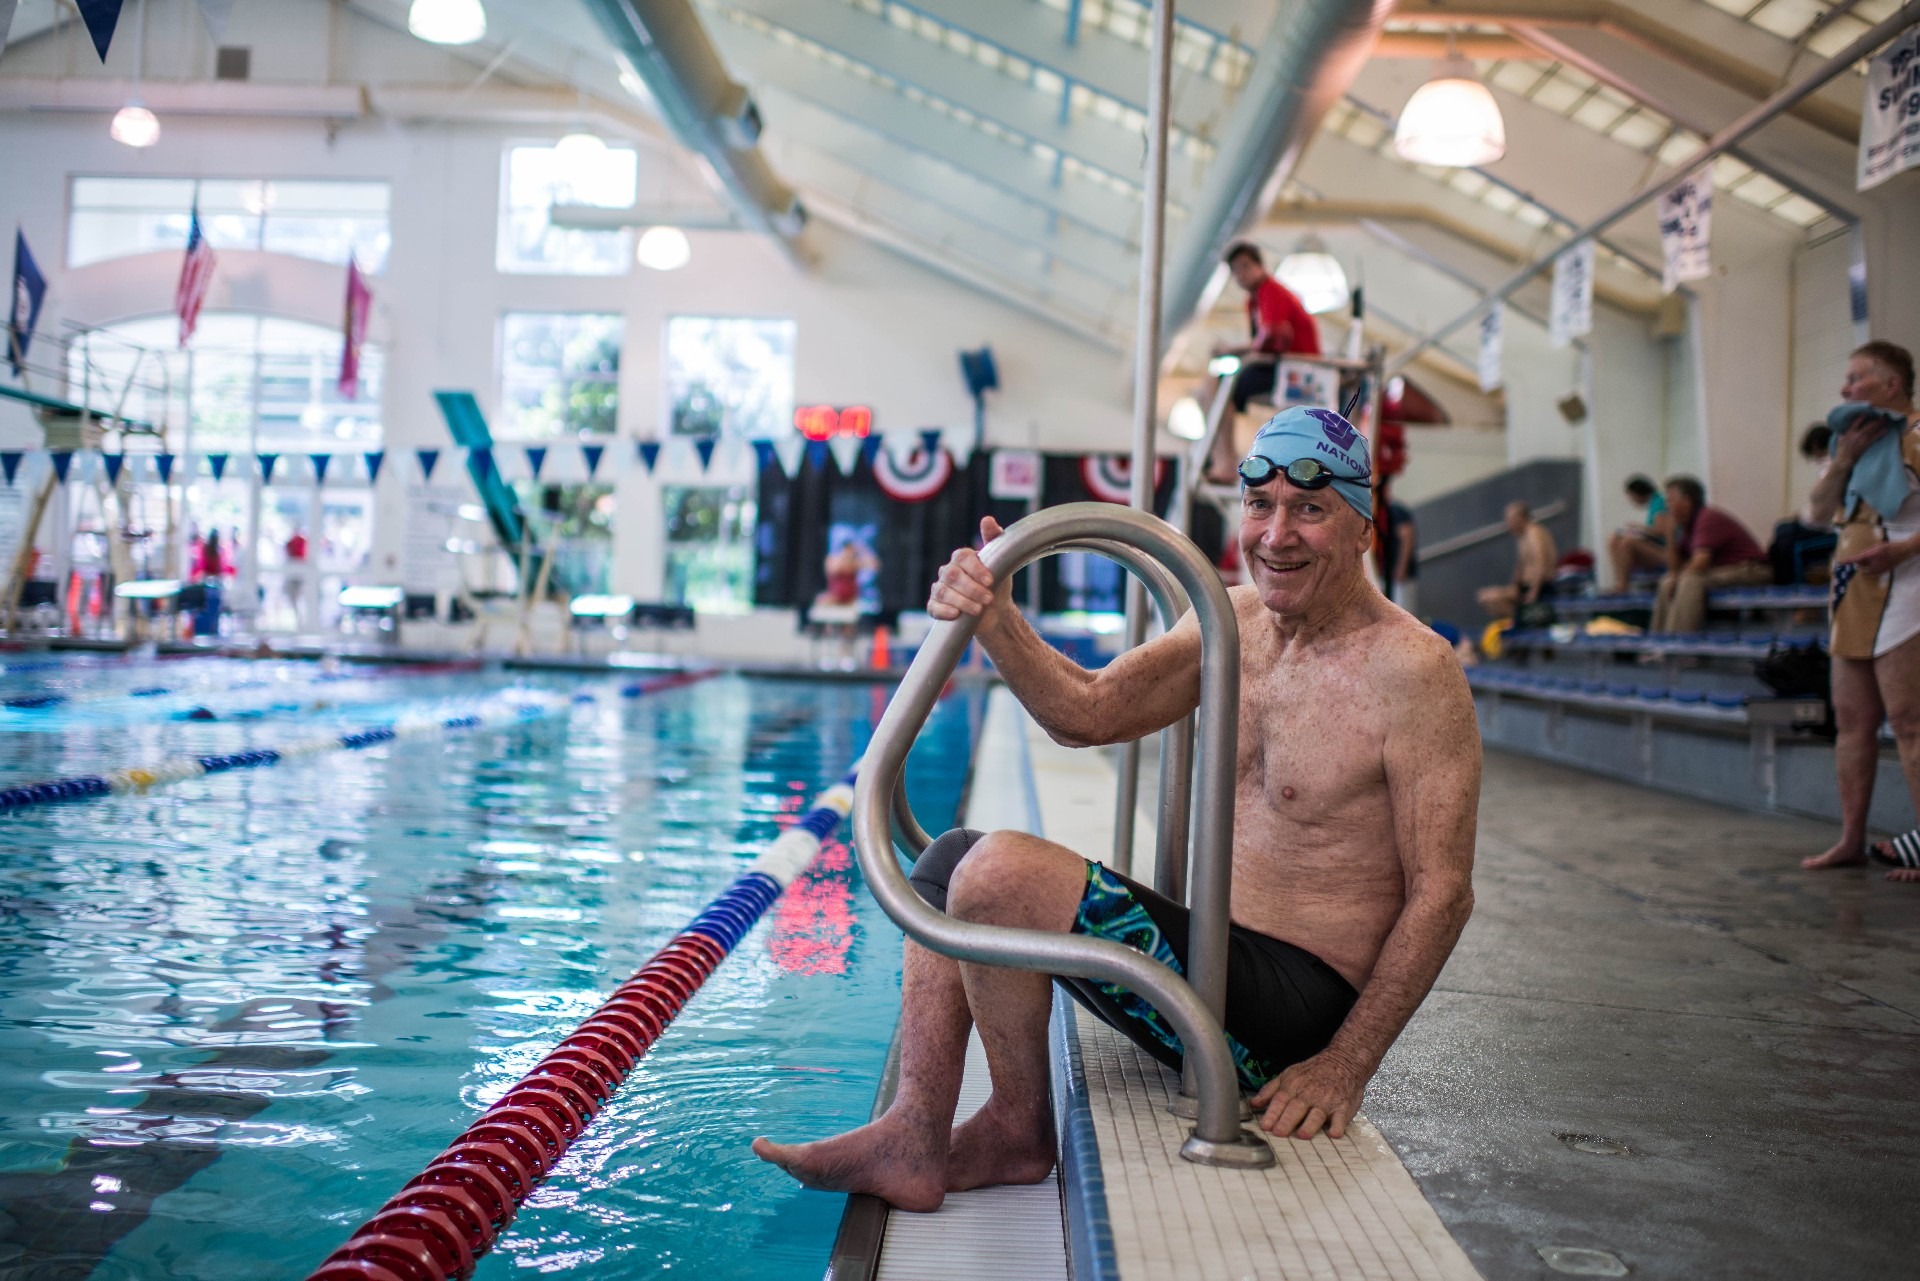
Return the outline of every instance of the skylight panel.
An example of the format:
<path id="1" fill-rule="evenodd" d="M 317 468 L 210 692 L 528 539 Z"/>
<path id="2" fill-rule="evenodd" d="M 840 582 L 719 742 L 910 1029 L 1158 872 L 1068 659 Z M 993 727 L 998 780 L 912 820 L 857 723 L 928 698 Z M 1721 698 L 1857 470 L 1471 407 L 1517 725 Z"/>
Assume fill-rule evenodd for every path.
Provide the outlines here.
<path id="1" fill-rule="evenodd" d="M 1543 70 L 1540 64 L 1517 60 L 1500 62 L 1491 74 L 1490 80 L 1496 86 L 1523 97 L 1528 96 L 1534 87 L 1542 81 L 1545 75 L 1551 74 L 1550 70 Z"/>
<path id="2" fill-rule="evenodd" d="M 1790 194 L 1786 198 L 1771 207 L 1769 212 L 1801 227 L 1809 227 L 1827 216 L 1826 211 L 1814 202 L 1798 195 Z"/>
<path id="3" fill-rule="evenodd" d="M 1566 115 L 1584 99 L 1589 86 L 1578 83 L 1566 74 L 1568 68 L 1560 67 L 1536 86 L 1530 96 L 1535 103 L 1558 114 Z"/>
<path id="4" fill-rule="evenodd" d="M 1644 153 L 1661 142 L 1670 126 L 1664 118 L 1643 108 L 1624 117 L 1615 123 L 1609 134 L 1610 138 Z"/>
<path id="5" fill-rule="evenodd" d="M 1826 12 L 1829 4 L 1824 0 L 1767 0 L 1747 18 L 1750 23 L 1785 39 L 1795 40 Z"/>
<path id="6" fill-rule="evenodd" d="M 1862 20 L 1866 6 L 1862 5 L 1851 14 L 1840 16 L 1813 36 L 1808 43 L 1809 49 L 1818 56 L 1830 57 L 1841 52 L 1864 34 L 1872 23 Z"/>
<path id="7" fill-rule="evenodd" d="M 1741 198 L 1764 209 L 1769 209 L 1790 194 L 1785 186 L 1766 175 L 1756 172 L 1751 172 L 1733 192 Z"/>

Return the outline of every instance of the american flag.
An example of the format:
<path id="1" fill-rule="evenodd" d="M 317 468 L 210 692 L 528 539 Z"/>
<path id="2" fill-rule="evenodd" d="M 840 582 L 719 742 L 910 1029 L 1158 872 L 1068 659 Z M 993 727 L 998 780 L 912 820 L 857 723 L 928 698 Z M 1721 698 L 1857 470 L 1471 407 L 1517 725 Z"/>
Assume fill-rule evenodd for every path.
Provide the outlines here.
<path id="1" fill-rule="evenodd" d="M 196 327 L 198 317 L 209 287 L 216 261 L 214 251 L 203 235 L 196 206 L 191 215 L 190 232 L 176 293 L 175 306 L 180 319 L 179 346 L 184 350 Z"/>

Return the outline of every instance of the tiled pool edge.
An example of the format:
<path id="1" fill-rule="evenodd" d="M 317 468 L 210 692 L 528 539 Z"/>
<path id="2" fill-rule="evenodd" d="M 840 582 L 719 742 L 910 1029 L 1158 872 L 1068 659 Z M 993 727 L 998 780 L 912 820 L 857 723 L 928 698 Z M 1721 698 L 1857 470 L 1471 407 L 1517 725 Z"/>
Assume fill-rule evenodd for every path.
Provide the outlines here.
<path id="1" fill-rule="evenodd" d="M 1060 1179 L 1070 1272 L 1075 1281 L 1118 1281 L 1120 1275 L 1088 1085 L 1072 1002 L 1056 988 L 1050 1026 L 1053 1054 L 1053 1094 Z"/>

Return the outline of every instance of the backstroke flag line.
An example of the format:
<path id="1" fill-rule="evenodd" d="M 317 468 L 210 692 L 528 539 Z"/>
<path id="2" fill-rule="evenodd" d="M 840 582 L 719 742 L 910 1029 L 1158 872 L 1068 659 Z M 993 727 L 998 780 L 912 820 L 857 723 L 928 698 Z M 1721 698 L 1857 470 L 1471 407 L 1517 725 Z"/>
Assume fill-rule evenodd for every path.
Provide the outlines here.
<path id="1" fill-rule="evenodd" d="M 175 308 L 180 320 L 179 347 L 185 349 L 197 325 L 197 320 L 209 288 L 216 261 L 212 248 L 203 235 L 196 204 L 191 215 L 189 238 L 176 291 Z"/>
<path id="2" fill-rule="evenodd" d="M 22 374 L 25 358 L 39 317 L 46 293 L 46 282 L 31 254 L 22 230 L 17 229 L 7 348 L 12 371 L 17 378 Z"/>
<path id="3" fill-rule="evenodd" d="M 355 261 L 350 258 L 348 274 L 343 332 L 343 347 L 338 382 L 338 389 L 350 399 L 358 397 L 361 348 L 365 339 L 371 306 L 371 293 Z"/>

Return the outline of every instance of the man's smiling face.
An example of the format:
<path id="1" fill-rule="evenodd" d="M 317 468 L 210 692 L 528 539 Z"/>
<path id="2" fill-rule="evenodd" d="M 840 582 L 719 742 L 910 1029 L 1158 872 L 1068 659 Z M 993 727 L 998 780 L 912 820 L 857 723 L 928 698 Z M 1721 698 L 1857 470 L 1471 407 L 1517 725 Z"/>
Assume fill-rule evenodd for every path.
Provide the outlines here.
<path id="1" fill-rule="evenodd" d="M 1250 582 L 1258 590 L 1263 604 L 1274 613 L 1291 616 L 1305 613 L 1331 589 L 1342 590 L 1361 574 L 1361 563 L 1372 537 L 1371 523 L 1330 488 L 1303 491 L 1277 476 L 1265 484 L 1244 489 L 1239 544 Z"/>

